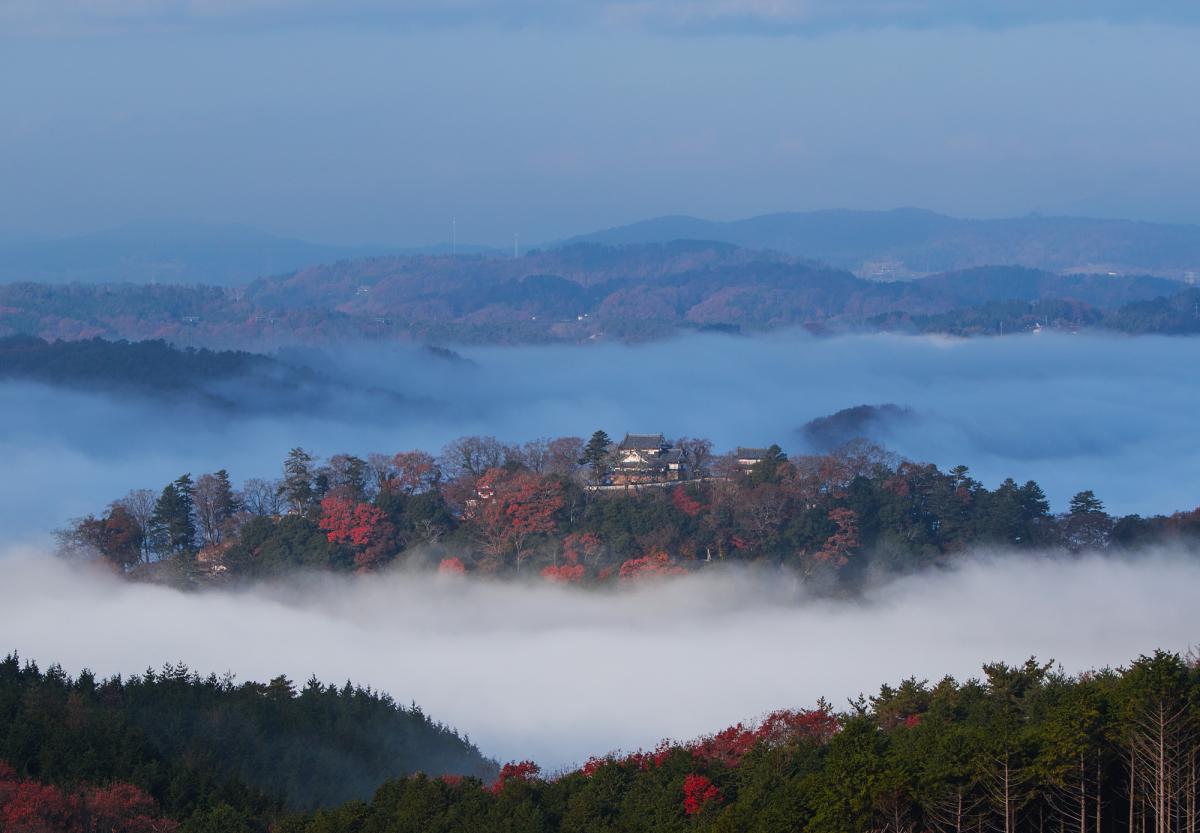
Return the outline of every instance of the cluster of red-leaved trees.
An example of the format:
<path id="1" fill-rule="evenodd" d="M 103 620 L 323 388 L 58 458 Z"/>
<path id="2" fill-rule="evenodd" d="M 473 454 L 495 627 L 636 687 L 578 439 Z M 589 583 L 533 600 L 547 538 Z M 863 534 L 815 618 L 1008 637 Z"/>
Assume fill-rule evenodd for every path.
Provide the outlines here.
<path id="1" fill-rule="evenodd" d="M 8 763 L 0 761 L 0 831 L 7 833 L 174 833 L 178 826 L 175 821 L 160 816 L 155 801 L 138 787 L 123 783 L 115 783 L 105 787 L 89 786 L 70 792 L 31 779 L 20 779 Z"/>
<path id="2" fill-rule="evenodd" d="M 654 750 L 590 758 L 578 771 L 589 778 L 606 765 L 614 764 L 644 771 L 664 767 L 669 759 L 681 753 L 687 755 L 696 766 L 704 767 L 715 764 L 728 769 L 736 769 L 747 754 L 758 744 L 768 748 L 777 748 L 796 741 L 804 741 L 820 745 L 827 744 L 840 729 L 839 719 L 826 702 L 822 701 L 817 708 L 809 710 L 780 710 L 771 713 L 756 724 L 737 724 L 719 732 L 684 744 L 664 740 Z M 722 792 L 707 775 L 693 772 L 684 778 L 682 802 L 686 815 L 693 816 L 711 804 L 720 804 L 724 799 Z M 491 791 L 499 793 L 507 780 L 516 777 L 526 780 L 538 776 L 537 767 L 529 762 L 507 764 Z"/>

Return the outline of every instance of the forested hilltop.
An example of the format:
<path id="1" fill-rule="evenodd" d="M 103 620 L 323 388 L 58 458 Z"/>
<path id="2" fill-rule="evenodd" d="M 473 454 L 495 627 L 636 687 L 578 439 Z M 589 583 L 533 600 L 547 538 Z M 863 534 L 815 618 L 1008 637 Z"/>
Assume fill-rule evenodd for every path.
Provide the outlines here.
<path id="1" fill-rule="evenodd" d="M 126 678 L 101 679 L 86 671 L 73 679 L 56 666 L 43 670 L 12 655 L 0 662 L 0 829 L 6 833 L 127 831 L 137 833 L 175 829 L 156 821 L 161 816 L 184 822 L 180 833 L 257 829 L 287 810 L 305 810 L 368 797 L 383 780 L 416 772 L 491 780 L 499 768 L 456 732 L 431 720 L 418 707 L 404 708 L 387 695 L 350 685 L 330 686 L 311 679 L 301 687 L 282 676 L 265 683 L 237 683 L 230 677 L 201 677 L 180 664 Z M 111 816 L 110 825 L 97 827 L 91 818 L 100 809 Z"/>
<path id="2" fill-rule="evenodd" d="M 870 579 L 951 564 L 970 549 L 1033 550 L 1062 553 L 1200 544 L 1200 509 L 1150 517 L 1111 517 L 1091 490 L 1074 495 L 1067 512 L 1055 515 L 1038 484 L 1007 481 L 989 489 L 961 466 L 944 473 L 934 465 L 904 461 L 861 439 L 826 454 L 789 458 L 777 446 L 716 454 L 707 440 L 631 435 L 618 443 L 599 430 L 589 439 L 565 437 L 510 446 L 489 437 L 465 437 L 450 444 L 436 457 L 420 450 L 363 457 L 342 454 L 322 462 L 298 447 L 284 460 L 280 479 L 250 479 L 238 490 L 227 472 L 185 474 L 160 489 L 136 489 L 98 514 L 76 520 L 59 534 L 65 553 L 103 559 L 131 577 L 188 584 L 262 578 L 305 569 L 374 572 L 396 565 L 571 583 L 598 584 L 701 571 L 720 564 L 745 563 L 785 567 L 827 592 L 849 593 Z"/>
<path id="3" fill-rule="evenodd" d="M 50 342 L 33 336 L 18 335 L 0 338 L 0 379 L 37 382 L 51 385 L 122 394 L 132 393 L 162 398 L 192 398 L 214 405 L 243 408 L 250 403 L 238 403 L 219 392 L 221 384 L 251 381 L 260 392 L 295 393 L 304 385 L 318 385 L 321 381 L 315 373 L 287 366 L 263 355 L 239 351 L 217 351 L 190 348 L 178 349 L 161 340 L 130 342 L 93 338 L 71 341 L 62 340 Z"/>
<path id="4" fill-rule="evenodd" d="M 296 412 L 323 414 L 350 411 L 353 406 L 344 401 L 348 394 L 368 398 L 379 408 L 392 408 L 405 402 L 401 393 L 376 387 L 365 389 L 339 382 L 304 365 L 257 353 L 174 346 L 161 339 L 138 341 L 110 341 L 96 337 L 77 340 L 50 341 L 27 335 L 0 337 L 0 381 L 24 381 L 80 390 L 169 401 L 195 403 L 226 410 Z M 427 347 L 426 355 L 432 359 L 456 358 L 451 352 Z"/>
<path id="5" fill-rule="evenodd" d="M 7 831 L 82 831 L 210 833 L 509 833 L 741 831 L 760 833 L 965 833 L 969 831 L 1116 833 L 1191 833 L 1200 823 L 1197 789 L 1200 760 L 1200 671 L 1195 658 L 1159 651 L 1121 667 L 1067 676 L 1050 663 L 988 664 L 980 678 L 931 682 L 910 678 L 837 708 L 823 700 L 806 709 L 784 709 L 688 742 L 666 740 L 650 751 L 605 753 L 566 773 L 543 773 L 534 761 L 513 762 L 476 777 L 422 773 L 380 782 L 372 798 L 312 812 L 288 813 L 281 793 L 256 790 L 240 782 L 220 752 L 187 756 L 179 744 L 151 755 L 129 702 L 152 697 L 164 704 L 209 700 L 223 685 L 169 669 L 144 681 L 98 683 L 89 674 L 72 681 L 55 668 L 43 673 L 9 658 L 0 667 L 0 755 L 13 756 L 0 766 L 0 825 Z M 239 728 L 259 740 L 285 713 L 309 722 L 338 693 L 313 681 L 299 693 L 279 679 L 268 685 L 247 684 L 224 695 L 249 701 Z M 300 769 L 292 756 L 265 755 L 258 778 L 280 785 Z M 238 750 L 250 748 L 231 732 L 219 734 Z M 354 720 L 338 722 L 343 731 L 362 728 Z"/>
<path id="6" fill-rule="evenodd" d="M 1033 330 L 1096 327 L 1132 332 L 1200 333 L 1200 316 L 1183 282 L 1144 275 L 1060 274 L 1015 266 L 985 266 L 900 282 L 871 280 L 809 260 L 699 240 L 615 247 L 581 243 L 513 258 L 477 255 L 384 257 L 349 260 L 258 280 L 245 287 L 110 284 L 53 286 L 25 283 L 0 286 L 0 335 L 26 334 L 46 339 L 165 339 L 182 346 L 265 348 L 289 344 L 324 344 L 383 339 L 429 342 L 500 343 L 585 342 L 597 339 L 645 340 L 697 329 L 747 333 L 801 326 L 820 333 L 886 330 L 990 334 Z M 1137 304 L 1156 304 L 1163 309 L 1147 310 Z"/>

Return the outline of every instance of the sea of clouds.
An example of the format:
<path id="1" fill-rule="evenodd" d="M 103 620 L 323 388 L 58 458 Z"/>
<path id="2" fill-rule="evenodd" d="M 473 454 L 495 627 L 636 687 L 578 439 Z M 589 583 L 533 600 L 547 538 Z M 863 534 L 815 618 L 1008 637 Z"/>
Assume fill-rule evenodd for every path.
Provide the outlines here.
<path id="1" fill-rule="evenodd" d="M 984 661 L 1056 660 L 1069 672 L 1125 662 L 1159 647 L 1183 651 L 1200 638 L 1200 614 L 1193 603 L 1200 567 L 1194 558 L 1163 552 L 1135 562 L 1095 556 L 1066 561 L 1002 555 L 969 559 L 955 570 L 913 577 L 881 587 L 856 602 L 817 600 L 777 573 L 714 572 L 642 587 L 603 591 L 414 574 L 356 577 L 311 577 L 235 591 L 186 592 L 127 582 L 24 549 L 0 557 L 0 650 L 17 649 L 44 665 L 57 660 L 70 672 L 133 673 L 178 660 L 203 673 L 232 671 L 239 680 L 266 680 L 283 673 L 300 682 L 314 674 L 328 683 L 349 680 L 382 689 L 469 734 L 485 753 L 505 760 L 532 757 L 551 771 L 611 750 L 653 747 L 662 738 L 688 739 L 783 707 L 811 707 L 821 695 L 843 710 L 848 699 L 913 675 L 920 679 L 979 676 Z"/>

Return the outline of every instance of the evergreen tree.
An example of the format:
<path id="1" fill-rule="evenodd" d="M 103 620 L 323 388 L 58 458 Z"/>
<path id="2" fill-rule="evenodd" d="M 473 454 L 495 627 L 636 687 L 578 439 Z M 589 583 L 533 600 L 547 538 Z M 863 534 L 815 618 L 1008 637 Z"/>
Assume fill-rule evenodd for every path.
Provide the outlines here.
<path id="1" fill-rule="evenodd" d="M 313 459 L 304 449 L 297 447 L 290 451 L 284 463 L 284 480 L 280 487 L 280 494 L 285 500 L 291 512 L 298 514 L 307 514 L 317 499 L 317 490 L 314 484 Z"/>
<path id="2" fill-rule="evenodd" d="M 585 446 L 580 460 L 580 464 L 588 467 L 591 473 L 591 480 L 594 485 L 601 485 L 611 471 L 610 448 L 613 442 L 604 430 L 596 430 Z"/>
<path id="3" fill-rule="evenodd" d="M 222 521 L 232 517 L 242 509 L 242 502 L 232 485 L 228 471 L 220 468 L 215 474 L 218 485 L 218 498 L 217 507 Z"/>
<path id="4" fill-rule="evenodd" d="M 1072 497 L 1069 506 L 1069 514 L 1076 515 L 1104 511 L 1104 505 L 1102 501 L 1098 499 L 1092 490 L 1085 490 L 1078 493 Z"/>
<path id="5" fill-rule="evenodd" d="M 764 483 L 776 483 L 779 479 L 779 469 L 781 464 L 787 461 L 787 454 L 776 444 L 772 444 L 766 451 L 764 457 L 753 465 L 749 473 L 750 482 L 757 484 Z"/>
<path id="6" fill-rule="evenodd" d="M 188 553 L 193 550 L 196 537 L 192 491 L 193 486 L 190 474 L 185 474 L 164 488 L 157 501 L 150 519 L 150 536 L 153 549 L 161 558 Z"/>

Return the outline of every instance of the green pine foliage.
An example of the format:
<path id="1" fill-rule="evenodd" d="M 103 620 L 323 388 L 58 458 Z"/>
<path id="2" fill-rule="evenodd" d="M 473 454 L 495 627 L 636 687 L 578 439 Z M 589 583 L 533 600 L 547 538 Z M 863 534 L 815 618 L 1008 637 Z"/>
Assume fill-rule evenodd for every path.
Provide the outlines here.
<path id="1" fill-rule="evenodd" d="M 55 665 L 44 671 L 11 655 L 0 663 L 0 757 L 25 777 L 61 785 L 126 781 L 149 791 L 167 814 L 182 820 L 198 815 L 191 829 L 206 830 L 226 816 L 245 817 L 254 831 L 285 808 L 308 809 L 369 797 L 380 782 L 418 771 L 491 778 L 497 766 L 453 730 L 428 718 L 417 706 L 403 707 L 387 695 L 351 685 L 324 686 L 314 678 L 299 688 L 283 676 L 266 683 L 237 683 L 230 677 L 200 676 L 180 664 L 126 678 L 98 679 L 87 670 L 73 679 Z"/>

